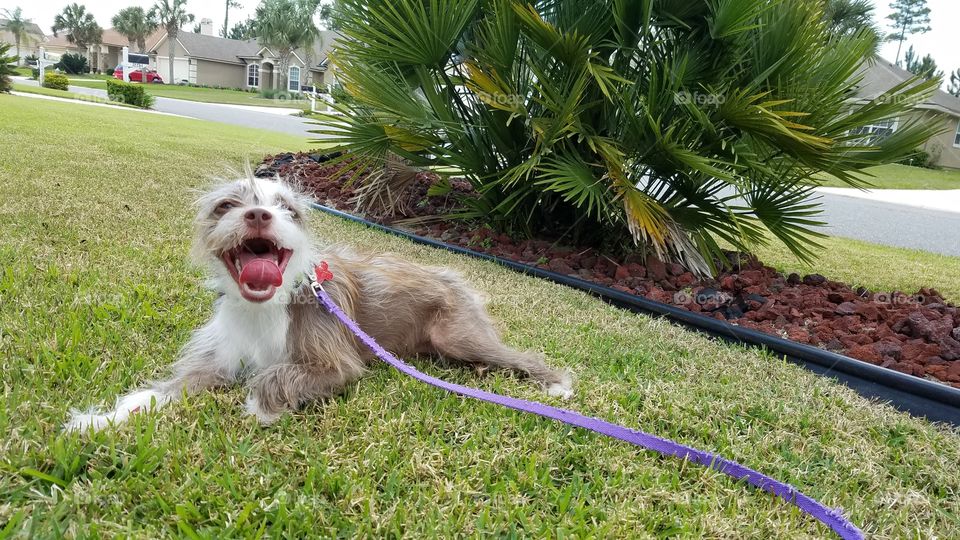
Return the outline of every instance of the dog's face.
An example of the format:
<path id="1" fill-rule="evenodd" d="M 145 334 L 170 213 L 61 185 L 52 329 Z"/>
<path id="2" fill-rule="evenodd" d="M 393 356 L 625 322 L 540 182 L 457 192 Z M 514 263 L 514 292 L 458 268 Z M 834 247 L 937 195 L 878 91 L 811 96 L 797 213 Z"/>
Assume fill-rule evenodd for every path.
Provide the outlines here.
<path id="1" fill-rule="evenodd" d="M 227 295 L 238 295 L 248 302 L 260 303 L 272 300 L 279 289 L 292 287 L 296 274 L 305 270 L 310 256 L 310 241 L 304 225 L 307 210 L 303 199 L 282 182 L 253 178 L 247 178 L 219 186 L 199 199 L 193 255 L 197 261 L 213 269 L 220 290 Z"/>

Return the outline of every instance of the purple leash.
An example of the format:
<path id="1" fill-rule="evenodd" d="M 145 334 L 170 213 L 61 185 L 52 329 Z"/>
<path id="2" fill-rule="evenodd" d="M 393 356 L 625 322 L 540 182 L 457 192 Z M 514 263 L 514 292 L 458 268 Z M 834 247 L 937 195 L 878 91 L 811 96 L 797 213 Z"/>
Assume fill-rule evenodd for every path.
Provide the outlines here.
<path id="1" fill-rule="evenodd" d="M 456 394 L 553 419 L 618 439 L 663 455 L 677 457 L 715 470 L 769 492 L 800 509 L 804 513 L 813 517 L 829 527 L 845 540 L 858 540 L 864 538 L 863 532 L 844 517 L 841 509 L 831 509 L 787 484 L 776 480 L 725 458 L 662 438 L 568 410 L 557 408 L 540 403 L 505 396 L 447 382 L 419 371 L 402 361 L 384 349 L 339 307 L 313 276 L 308 276 L 317 299 L 383 361 L 403 373 L 417 380 Z M 322 269 L 318 267 L 318 273 L 323 272 L 331 277 L 324 262 Z"/>

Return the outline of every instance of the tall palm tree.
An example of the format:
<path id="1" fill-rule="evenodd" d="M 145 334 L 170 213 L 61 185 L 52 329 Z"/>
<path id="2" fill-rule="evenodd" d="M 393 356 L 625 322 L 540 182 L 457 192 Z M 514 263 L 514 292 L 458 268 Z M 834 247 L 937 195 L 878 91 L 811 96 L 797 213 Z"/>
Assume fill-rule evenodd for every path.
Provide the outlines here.
<path id="1" fill-rule="evenodd" d="M 194 15 L 186 12 L 186 0 L 157 0 L 150 12 L 150 16 L 159 22 L 160 25 L 165 28 L 167 33 L 169 77 L 168 81 L 174 82 L 174 60 L 176 40 L 183 25 L 194 21 Z"/>
<path id="2" fill-rule="evenodd" d="M 297 49 L 312 47 L 321 32 L 313 19 L 320 4 L 319 0 L 264 0 L 256 9 L 256 20 L 257 36 L 262 44 L 277 52 L 280 75 L 279 80 L 284 90 L 288 88 L 288 74 L 290 57 Z"/>
<path id="3" fill-rule="evenodd" d="M 145 40 L 155 31 L 158 26 L 157 21 L 145 10 L 141 6 L 124 8 L 113 17 L 111 22 L 117 31 L 128 39 L 131 48 L 141 53 L 145 52 Z"/>
<path id="4" fill-rule="evenodd" d="M 85 6 L 72 3 L 64 8 L 62 12 L 55 17 L 52 31 L 56 37 L 61 30 L 66 33 L 67 40 L 81 50 L 90 64 L 89 45 L 101 43 L 102 29 L 96 22 L 92 13 L 87 12 Z"/>
<path id="5" fill-rule="evenodd" d="M 224 22 L 221 34 L 223 37 L 227 38 L 230 30 L 229 23 L 229 12 L 231 8 L 242 8 L 241 4 L 235 0 L 225 0 L 225 11 Z"/>
<path id="6" fill-rule="evenodd" d="M 30 34 L 26 31 L 32 20 L 24 18 L 20 7 L 16 7 L 13 11 L 6 9 L 3 12 L 7 22 L 4 28 L 14 36 L 17 59 L 17 66 L 22 65 L 21 43 L 29 43 L 31 40 Z"/>

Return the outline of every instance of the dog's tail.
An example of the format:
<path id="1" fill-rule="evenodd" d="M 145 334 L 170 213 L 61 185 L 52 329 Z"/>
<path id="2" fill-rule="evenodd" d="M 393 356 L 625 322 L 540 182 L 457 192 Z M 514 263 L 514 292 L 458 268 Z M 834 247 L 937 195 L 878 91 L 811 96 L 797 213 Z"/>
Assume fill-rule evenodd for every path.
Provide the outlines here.
<path id="1" fill-rule="evenodd" d="M 70 419 L 64 426 L 64 431 L 85 431 L 89 430 L 98 431 L 106 427 L 123 423 L 133 414 L 158 409 L 174 400 L 174 396 L 157 389 L 143 389 L 132 392 L 117 399 L 117 403 L 112 411 L 104 413 L 94 410 L 83 412 L 72 410 Z"/>

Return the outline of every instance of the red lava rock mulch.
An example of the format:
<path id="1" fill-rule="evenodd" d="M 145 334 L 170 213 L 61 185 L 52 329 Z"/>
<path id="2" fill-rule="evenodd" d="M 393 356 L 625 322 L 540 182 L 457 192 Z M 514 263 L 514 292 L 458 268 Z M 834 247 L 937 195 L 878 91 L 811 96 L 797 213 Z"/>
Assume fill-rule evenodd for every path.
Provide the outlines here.
<path id="1" fill-rule="evenodd" d="M 750 256 L 728 253 L 731 269 L 712 279 L 699 279 L 679 265 L 633 255 L 619 257 L 597 252 L 594 248 L 559 245 L 549 239 L 516 240 L 485 227 L 479 229 L 467 222 L 434 219 L 402 227 L 416 234 L 579 278 L 736 324 L 835 352 L 915 376 L 936 380 L 960 389 L 960 309 L 945 300 L 936 290 L 924 287 L 915 294 L 870 291 L 830 280 L 818 274 L 786 276 Z M 256 173 L 264 177 L 276 174 L 299 184 L 321 204 L 352 212 L 353 187 L 344 185 L 349 177 L 336 174 L 340 166 L 325 164 L 326 156 L 315 154 L 286 154 L 267 157 Z M 469 182 L 453 181 L 454 195 L 428 197 L 427 190 L 437 178 L 429 173 L 420 173 L 403 197 L 407 214 L 399 219 L 440 216 L 457 208 L 455 194 L 470 194 Z M 384 224 L 392 224 L 392 218 L 368 214 L 363 217 Z"/>

